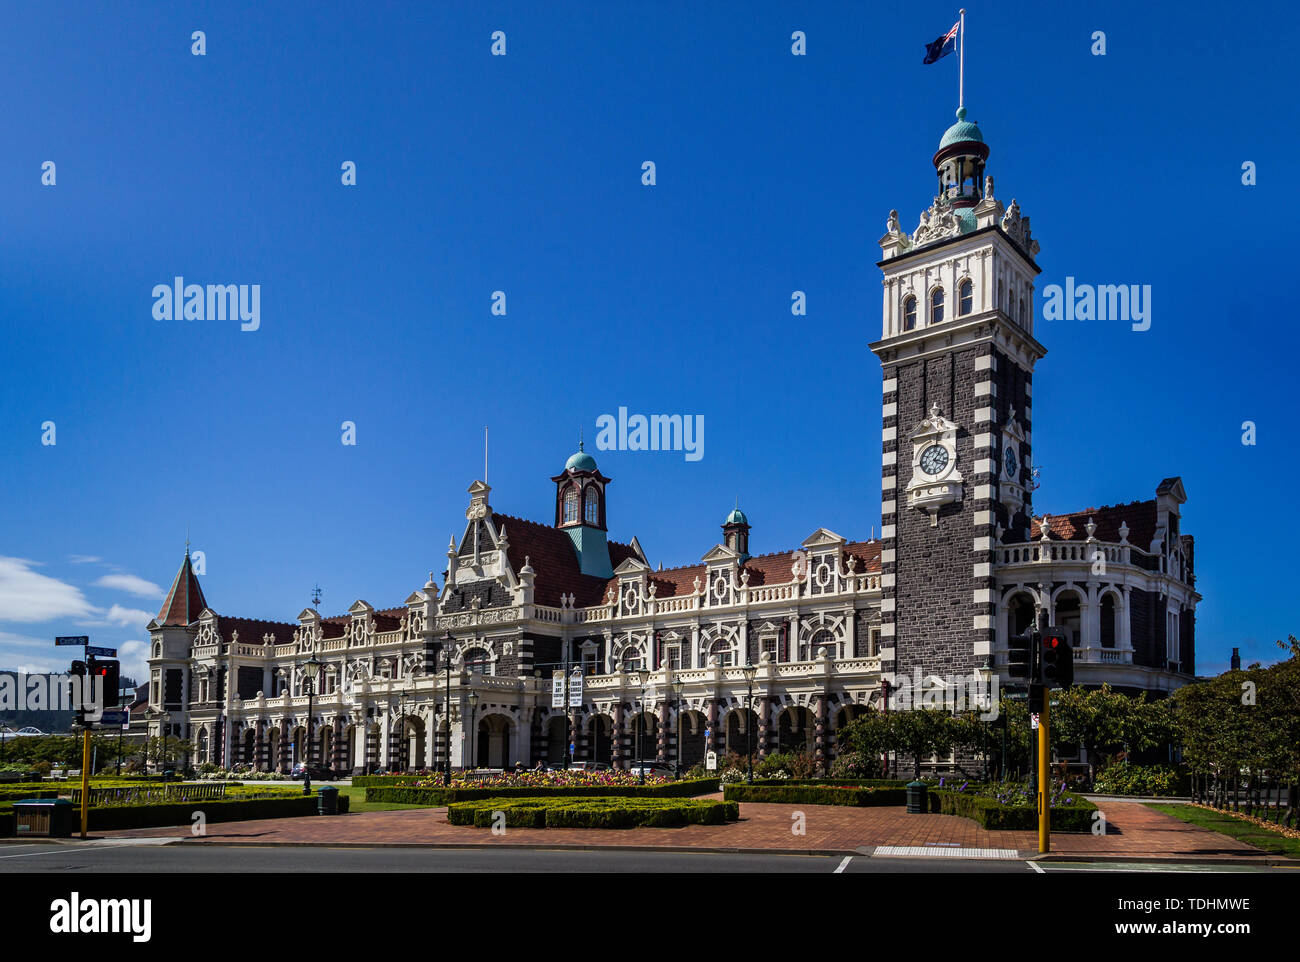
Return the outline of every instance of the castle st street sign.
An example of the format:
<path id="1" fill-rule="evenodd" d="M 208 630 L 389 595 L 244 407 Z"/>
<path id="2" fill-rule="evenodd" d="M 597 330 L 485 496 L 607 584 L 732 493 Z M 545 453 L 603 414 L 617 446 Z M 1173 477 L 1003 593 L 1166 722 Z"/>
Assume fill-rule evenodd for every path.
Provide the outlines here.
<path id="1" fill-rule="evenodd" d="M 84 646 L 89 644 L 89 636 L 57 636 L 55 640 L 56 646 L 68 646 L 72 645 L 79 646 Z"/>

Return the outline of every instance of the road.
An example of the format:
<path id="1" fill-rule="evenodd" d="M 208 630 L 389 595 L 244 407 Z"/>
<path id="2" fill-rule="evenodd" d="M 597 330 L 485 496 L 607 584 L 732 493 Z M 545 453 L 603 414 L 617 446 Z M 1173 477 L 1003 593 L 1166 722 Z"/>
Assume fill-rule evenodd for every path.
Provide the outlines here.
<path id="1" fill-rule="evenodd" d="M 866 874 L 933 873 L 944 874 L 987 873 L 1007 874 L 1135 871 L 1192 873 L 1271 871 L 1296 873 L 1295 869 L 1228 865 L 1075 863 L 1033 863 L 1017 859 L 1002 860 L 946 858 L 864 857 L 626 851 L 577 851 L 525 849 L 437 849 L 425 847 L 274 847 L 179 844 L 162 845 L 150 839 L 128 843 L 109 841 L 80 845 L 18 844 L 0 846 L 0 873 L 221 873 L 278 872 L 333 873 L 404 872 L 461 873 L 533 872 L 556 873 L 703 872 L 741 874 L 781 873 Z"/>

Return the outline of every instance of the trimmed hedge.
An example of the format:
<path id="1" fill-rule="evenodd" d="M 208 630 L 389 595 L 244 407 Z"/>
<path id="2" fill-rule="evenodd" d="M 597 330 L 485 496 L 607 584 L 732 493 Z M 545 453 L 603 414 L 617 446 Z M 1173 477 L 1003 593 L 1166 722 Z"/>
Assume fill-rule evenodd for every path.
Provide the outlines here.
<path id="1" fill-rule="evenodd" d="M 0 802 L 9 802 L 32 798 L 40 798 L 44 799 L 57 798 L 59 794 L 57 790 L 46 788 L 24 788 L 18 789 L 0 788 Z"/>
<path id="2" fill-rule="evenodd" d="M 739 804 L 724 801 L 672 798 L 657 799 L 621 797 L 525 798 L 496 798 L 452 803 L 448 808 L 448 819 L 451 824 L 485 828 L 494 826 L 497 811 L 503 813 L 506 827 L 539 828 L 592 828 L 615 829 L 637 827 L 679 827 L 689 824 L 722 824 L 739 819 Z"/>
<path id="3" fill-rule="evenodd" d="M 365 802 L 393 803 L 440 806 L 452 803 L 492 798 L 586 798 L 607 797 L 630 798 L 685 798 L 714 793 L 719 790 L 718 778 L 683 780 L 660 785 L 602 786 L 530 786 L 485 788 L 462 788 L 366 787 Z"/>
<path id="4" fill-rule="evenodd" d="M 88 813 L 89 829 L 97 831 L 114 830 L 191 824 L 193 812 L 202 811 L 208 823 L 284 817 L 301 817 L 317 814 L 317 795 L 304 796 L 216 800 L 186 803 L 110 806 L 91 808 Z M 350 798 L 341 794 L 338 799 L 339 814 L 347 814 Z"/>
<path id="5" fill-rule="evenodd" d="M 967 794 L 945 789 L 930 789 L 931 809 L 942 814 L 970 818 L 986 829 L 1032 831 L 1037 829 L 1038 819 L 1036 807 L 1027 805 L 1005 806 L 992 798 Z M 1053 832 L 1072 833 L 1091 833 L 1097 806 L 1086 799 L 1077 798 L 1074 804 L 1067 806 L 1056 806 L 1051 809 L 1050 823 Z"/>
<path id="6" fill-rule="evenodd" d="M 860 807 L 897 806 L 906 804 L 906 789 L 899 787 L 839 787 L 828 784 L 788 784 L 782 781 L 759 783 L 731 783 L 724 787 L 724 798 L 728 801 L 758 803 L 780 803 L 834 805 Z"/>

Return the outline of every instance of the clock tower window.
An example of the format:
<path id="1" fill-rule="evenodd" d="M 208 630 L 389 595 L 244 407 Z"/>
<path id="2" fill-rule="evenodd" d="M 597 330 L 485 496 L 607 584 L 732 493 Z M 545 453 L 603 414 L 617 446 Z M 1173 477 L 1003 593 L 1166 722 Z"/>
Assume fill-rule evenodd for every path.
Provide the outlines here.
<path id="1" fill-rule="evenodd" d="M 904 327 L 906 331 L 914 330 L 916 326 L 917 316 L 917 300 L 915 296 L 910 295 L 905 298 L 903 307 Z"/>
<path id="2" fill-rule="evenodd" d="M 568 488 L 565 493 L 563 503 L 563 524 L 577 523 L 579 514 L 579 494 L 576 484 Z"/>
<path id="3" fill-rule="evenodd" d="M 965 279 L 960 283 L 959 290 L 959 314 L 963 316 L 971 313 L 973 306 L 973 282 L 969 279 Z"/>

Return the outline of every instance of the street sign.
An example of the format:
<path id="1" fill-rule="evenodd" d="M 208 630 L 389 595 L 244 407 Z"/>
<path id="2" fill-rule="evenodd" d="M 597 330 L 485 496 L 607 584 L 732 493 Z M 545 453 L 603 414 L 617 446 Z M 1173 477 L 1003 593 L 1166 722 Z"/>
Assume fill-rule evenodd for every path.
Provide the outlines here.
<path id="1" fill-rule="evenodd" d="M 96 723 L 98 727 L 121 727 L 125 728 L 129 723 L 129 710 L 123 709 L 103 710 L 99 721 Z"/>
<path id="2" fill-rule="evenodd" d="M 564 673 L 560 670 L 554 670 L 552 680 L 552 701 L 551 708 L 560 709 L 564 708 Z"/>
<path id="3" fill-rule="evenodd" d="M 706 753 L 705 762 L 706 769 L 712 771 L 717 769 L 718 765 L 718 760 L 716 751 L 710 751 Z"/>
<path id="4" fill-rule="evenodd" d="M 574 708 L 582 707 L 583 701 L 583 674 L 579 671 L 575 671 L 570 675 L 569 692 L 569 707 Z"/>
<path id="5" fill-rule="evenodd" d="M 1039 713 L 1034 712 L 1030 716 L 1031 730 L 1037 730 L 1039 726 Z"/>
<path id="6" fill-rule="evenodd" d="M 88 645 L 89 641 L 89 636 L 57 636 L 55 641 L 56 646 L 64 646 L 68 645 L 83 646 Z"/>
<path id="7" fill-rule="evenodd" d="M 98 647 L 87 646 L 86 653 L 91 656 L 113 658 L 117 657 L 117 650 L 112 648 Z"/>

